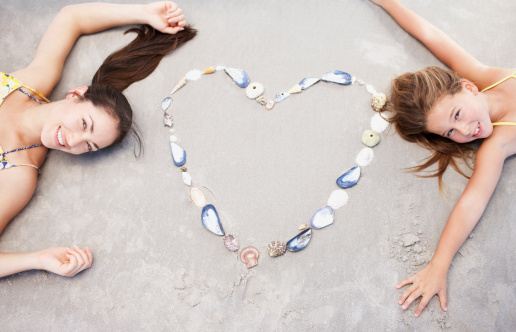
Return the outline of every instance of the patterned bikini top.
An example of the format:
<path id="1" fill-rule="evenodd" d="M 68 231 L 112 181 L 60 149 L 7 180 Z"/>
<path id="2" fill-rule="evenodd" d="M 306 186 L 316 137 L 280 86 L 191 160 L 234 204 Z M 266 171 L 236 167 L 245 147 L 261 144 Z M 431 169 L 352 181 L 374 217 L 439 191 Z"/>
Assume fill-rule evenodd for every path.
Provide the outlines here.
<path id="1" fill-rule="evenodd" d="M 514 73 L 505 78 L 501 80 L 482 90 L 481 92 L 484 92 L 499 85 L 500 84 L 511 78 L 516 78 L 516 72 L 514 72 Z M 505 125 L 516 126 L 516 122 L 496 122 L 491 124 L 494 126 Z"/>
<path id="2" fill-rule="evenodd" d="M 32 99 L 37 102 L 41 104 L 41 101 L 37 99 L 32 95 L 23 89 L 27 89 L 31 91 L 48 103 L 50 102 L 47 98 L 35 90 L 25 85 L 10 75 L 0 71 L 0 105 L 2 104 L 6 97 L 14 91 L 19 91 L 25 94 Z M 31 146 L 20 148 L 5 152 L 3 150 L 0 145 L 0 171 L 14 167 L 23 166 L 29 166 L 37 169 L 40 173 L 40 169 L 36 166 L 31 164 L 19 164 L 13 165 L 8 162 L 6 156 L 9 153 L 15 152 L 41 146 L 42 145 L 31 145 Z"/>

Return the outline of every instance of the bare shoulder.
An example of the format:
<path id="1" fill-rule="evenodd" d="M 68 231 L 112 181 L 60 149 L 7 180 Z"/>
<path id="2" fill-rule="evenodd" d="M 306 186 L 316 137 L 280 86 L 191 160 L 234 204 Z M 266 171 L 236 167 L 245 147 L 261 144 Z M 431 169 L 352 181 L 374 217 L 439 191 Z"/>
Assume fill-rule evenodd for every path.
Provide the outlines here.
<path id="1" fill-rule="evenodd" d="M 508 126 L 495 126 L 492 133 L 490 137 L 484 140 L 479 149 L 477 153 L 477 160 L 483 156 L 487 156 L 486 157 L 491 160 L 501 160 L 503 161 L 507 158 L 515 154 L 516 154 L 516 126 Z"/>
<path id="2" fill-rule="evenodd" d="M 508 77 L 516 71 L 516 68 L 505 68 L 491 67 L 483 65 L 479 65 L 463 75 L 465 78 L 471 81 L 481 90 L 482 90 L 498 82 L 503 79 Z"/>
<path id="3" fill-rule="evenodd" d="M 36 187 L 38 172 L 33 167 L 21 166 L 0 171 L 0 234 L 8 222 L 12 219 L 27 205 L 34 193 Z"/>

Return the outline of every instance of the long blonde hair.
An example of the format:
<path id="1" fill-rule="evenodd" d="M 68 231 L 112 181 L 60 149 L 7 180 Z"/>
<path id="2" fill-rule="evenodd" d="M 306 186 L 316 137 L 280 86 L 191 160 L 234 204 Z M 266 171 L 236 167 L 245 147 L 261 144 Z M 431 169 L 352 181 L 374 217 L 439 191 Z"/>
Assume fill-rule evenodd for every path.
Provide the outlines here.
<path id="1" fill-rule="evenodd" d="M 464 176 L 469 178 L 458 166 L 456 159 L 461 160 L 470 168 L 475 151 L 472 147 L 466 144 L 461 144 L 439 135 L 428 132 L 427 127 L 427 119 L 428 113 L 432 107 L 439 99 L 446 95 L 453 95 L 458 93 L 462 90 L 461 77 L 455 72 L 434 66 L 424 68 L 416 72 L 409 72 L 396 77 L 391 84 L 391 94 L 386 109 L 393 114 L 388 119 L 394 126 L 398 134 L 404 139 L 410 142 L 415 142 L 429 150 L 432 154 L 421 164 L 408 169 L 416 173 L 427 172 L 431 174 L 416 174 L 422 177 L 438 177 L 439 187 L 442 194 L 442 176 L 450 164 L 453 169 Z M 437 168 L 434 172 L 425 170 L 437 162 Z"/>

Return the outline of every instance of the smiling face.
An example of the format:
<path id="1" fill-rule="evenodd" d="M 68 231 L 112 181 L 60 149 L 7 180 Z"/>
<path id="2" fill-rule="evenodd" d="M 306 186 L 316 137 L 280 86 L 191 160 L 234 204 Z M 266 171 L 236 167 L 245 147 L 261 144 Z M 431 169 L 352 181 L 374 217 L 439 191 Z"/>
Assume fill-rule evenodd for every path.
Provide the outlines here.
<path id="1" fill-rule="evenodd" d="M 112 144 L 118 136 L 118 120 L 106 112 L 104 109 L 96 107 L 89 101 L 80 101 L 77 96 L 67 96 L 66 100 L 59 101 L 44 122 L 41 137 L 41 141 L 45 147 L 73 154 L 81 154 L 86 152 L 95 151 L 106 147 Z"/>
<path id="2" fill-rule="evenodd" d="M 466 143 L 481 138 L 486 138 L 490 136 L 493 130 L 489 112 L 487 105 L 474 84 L 464 79 L 462 91 L 453 95 L 447 94 L 438 100 L 428 113 L 427 120 L 427 127 L 428 132 L 436 134 L 452 140 L 459 143 Z"/>

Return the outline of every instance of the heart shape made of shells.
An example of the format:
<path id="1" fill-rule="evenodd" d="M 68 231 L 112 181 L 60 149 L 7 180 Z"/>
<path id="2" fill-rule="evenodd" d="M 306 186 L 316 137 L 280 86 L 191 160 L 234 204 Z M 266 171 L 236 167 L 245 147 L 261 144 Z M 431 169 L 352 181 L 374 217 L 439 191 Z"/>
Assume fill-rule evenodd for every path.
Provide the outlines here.
<path id="1" fill-rule="evenodd" d="M 374 156 L 372 148 L 378 144 L 380 140 L 379 134 L 387 129 L 389 124 L 380 113 L 386 103 L 386 95 L 382 93 L 377 93 L 373 86 L 365 83 L 345 72 L 337 70 L 325 74 L 320 78 L 309 77 L 304 79 L 287 91 L 276 94 L 275 98 L 268 100 L 263 95 L 264 89 L 263 85 L 257 82 L 251 82 L 246 72 L 240 69 L 218 66 L 216 67 L 209 67 L 202 71 L 195 69 L 188 72 L 180 79 L 171 92 L 171 96 L 189 82 L 196 81 L 204 75 L 212 74 L 218 71 L 223 71 L 241 88 L 245 88 L 247 97 L 256 101 L 267 110 L 272 110 L 276 104 L 280 103 L 292 95 L 300 93 L 317 83 L 324 82 L 345 85 L 365 86 L 366 90 L 372 94 L 371 108 L 377 112 L 371 119 L 371 129 L 365 130 L 362 136 L 362 142 L 367 146 L 358 153 L 355 166 L 337 178 L 336 183 L 339 188 L 333 191 L 328 198 L 327 205 L 317 210 L 310 219 L 309 225 L 305 224 L 300 226 L 300 233 L 287 241 L 273 241 L 268 244 L 268 254 L 273 257 L 281 256 L 287 251 L 296 252 L 306 248 L 312 237 L 312 229 L 319 230 L 334 223 L 334 211 L 347 203 L 349 194 L 344 190 L 357 184 L 361 171 L 360 167 L 364 167 L 370 164 Z M 186 151 L 177 142 L 177 138 L 173 133 L 170 137 L 170 149 L 174 165 L 180 169 L 183 181 L 190 188 L 189 193 L 191 199 L 195 205 L 202 209 L 201 214 L 201 222 L 207 230 L 219 236 L 223 236 L 223 242 L 227 249 L 235 253 L 239 248 L 239 242 L 231 235 L 226 235 L 219 216 L 216 209 L 212 204 L 208 204 L 205 196 L 201 189 L 192 186 L 192 178 L 185 167 L 186 161 Z M 240 259 L 249 268 L 256 266 L 258 262 L 259 252 L 256 248 L 250 246 L 243 248 L 240 252 Z M 160 104 L 164 114 L 164 125 L 173 131 L 174 122 L 172 117 L 167 111 L 172 102 L 172 97 L 165 97 Z"/>

